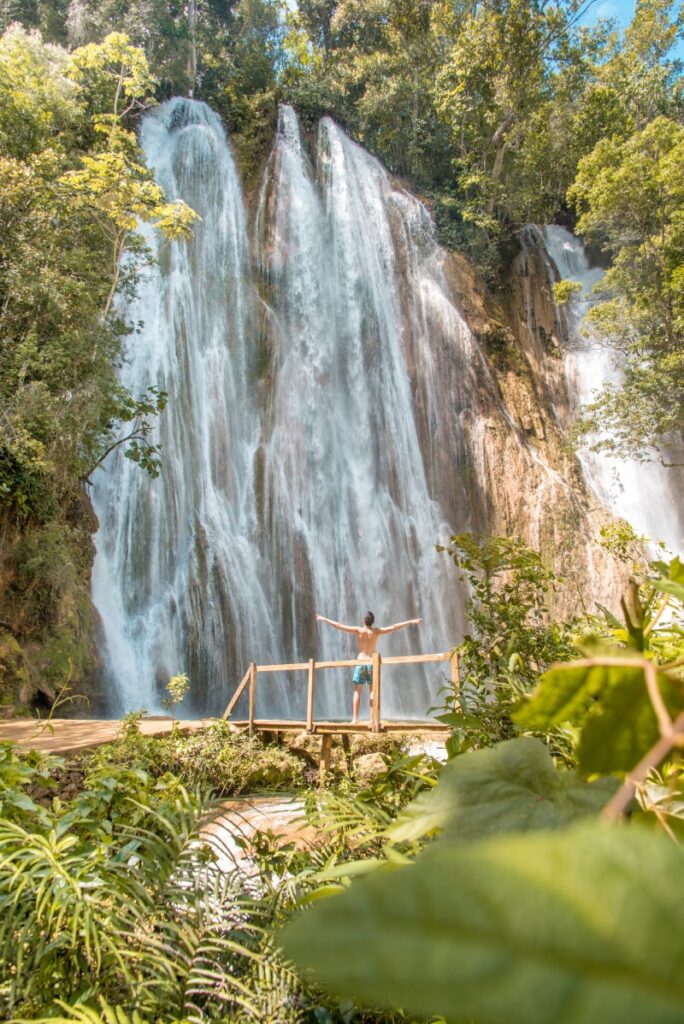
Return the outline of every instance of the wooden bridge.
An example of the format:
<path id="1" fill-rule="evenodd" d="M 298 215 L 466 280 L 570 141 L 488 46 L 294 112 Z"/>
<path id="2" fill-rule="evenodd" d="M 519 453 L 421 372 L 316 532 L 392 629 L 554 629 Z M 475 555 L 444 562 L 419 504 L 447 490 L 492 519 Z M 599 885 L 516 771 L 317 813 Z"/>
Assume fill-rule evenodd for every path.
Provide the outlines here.
<path id="1" fill-rule="evenodd" d="M 328 669 L 355 668 L 361 663 L 357 660 L 325 661 L 275 665 L 259 665 L 252 663 L 234 692 L 223 715 L 234 727 L 254 733 L 305 732 L 322 737 L 320 764 L 322 781 L 330 765 L 333 736 L 340 736 L 350 764 L 350 734 L 402 733 L 406 734 L 447 733 L 447 727 L 437 721 L 402 721 L 382 719 L 382 673 L 385 666 L 433 663 L 449 663 L 451 680 L 455 688 L 459 688 L 459 668 L 457 651 L 443 653 L 382 657 L 376 653 L 372 660 L 372 687 L 373 697 L 370 722 L 315 720 L 314 709 L 316 688 L 321 672 Z M 116 739 L 120 725 L 119 720 L 53 719 L 48 723 L 25 718 L 0 721 L 0 742 L 13 741 L 22 749 L 35 749 L 51 753 L 80 753 Z M 259 674 L 279 672 L 307 672 L 306 720 L 264 719 L 256 717 L 257 696 L 257 682 Z M 167 735 L 175 725 L 170 717 L 152 716 L 142 720 L 139 727 L 146 736 Z M 212 718 L 198 721 L 181 721 L 176 724 L 184 731 L 199 730 L 211 726 Z M 235 720 L 231 717 L 241 697 L 246 691 L 248 698 L 248 718 Z"/>
<path id="2" fill-rule="evenodd" d="M 314 715 L 314 701 L 320 673 L 326 669 L 355 668 L 362 664 L 359 660 L 319 661 L 312 659 L 307 662 L 272 665 L 258 665 L 252 662 L 233 694 L 223 715 L 223 719 L 230 719 L 232 724 L 250 732 L 305 732 L 322 737 L 320 766 L 322 777 L 329 767 L 333 736 L 339 735 L 349 758 L 349 734 L 388 733 L 420 734 L 430 732 L 445 733 L 445 726 L 440 722 L 415 720 L 407 721 L 390 720 L 382 718 L 382 688 L 383 670 L 385 666 L 433 663 L 449 663 L 451 680 L 455 688 L 459 687 L 458 653 L 454 650 L 443 653 L 382 657 L 377 651 L 372 658 L 372 694 L 370 722 L 317 721 Z M 258 675 L 279 672 L 307 672 L 306 720 L 268 719 L 256 717 Z M 245 691 L 248 696 L 248 715 L 246 719 L 232 719 L 232 715 Z"/>

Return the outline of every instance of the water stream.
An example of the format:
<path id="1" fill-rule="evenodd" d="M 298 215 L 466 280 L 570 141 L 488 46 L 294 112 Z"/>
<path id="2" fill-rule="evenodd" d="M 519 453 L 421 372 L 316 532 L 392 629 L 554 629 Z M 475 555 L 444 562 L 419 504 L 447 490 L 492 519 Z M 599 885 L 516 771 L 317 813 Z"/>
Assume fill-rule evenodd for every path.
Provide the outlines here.
<path id="1" fill-rule="evenodd" d="M 684 520 L 673 473 L 658 463 L 619 459 L 605 452 L 595 453 L 585 448 L 578 452 L 587 481 L 599 500 L 617 515 L 625 519 L 641 534 L 653 541 L 663 541 L 672 552 L 680 552 L 684 546 Z M 546 249 L 553 263 L 550 272 L 554 280 L 554 266 L 560 279 L 581 282 L 582 292 L 568 303 L 566 340 L 563 354 L 568 391 L 574 413 L 582 405 L 590 402 L 596 392 L 608 383 L 618 381 L 620 372 L 618 353 L 605 342 L 586 332 L 584 319 L 591 300 L 591 289 L 603 276 L 603 270 L 591 266 L 581 241 L 564 228 L 552 224 L 545 228 L 543 234 Z"/>

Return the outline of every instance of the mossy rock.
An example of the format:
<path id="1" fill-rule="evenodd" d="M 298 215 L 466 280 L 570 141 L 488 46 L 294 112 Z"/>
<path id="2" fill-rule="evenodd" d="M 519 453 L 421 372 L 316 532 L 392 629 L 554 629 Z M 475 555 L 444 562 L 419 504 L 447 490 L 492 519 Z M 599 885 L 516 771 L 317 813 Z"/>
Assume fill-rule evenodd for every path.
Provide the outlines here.
<path id="1" fill-rule="evenodd" d="M 15 705 L 28 705 L 35 693 L 35 689 L 22 647 L 13 635 L 6 629 L 0 627 L 0 715 L 12 714 L 16 711 Z"/>

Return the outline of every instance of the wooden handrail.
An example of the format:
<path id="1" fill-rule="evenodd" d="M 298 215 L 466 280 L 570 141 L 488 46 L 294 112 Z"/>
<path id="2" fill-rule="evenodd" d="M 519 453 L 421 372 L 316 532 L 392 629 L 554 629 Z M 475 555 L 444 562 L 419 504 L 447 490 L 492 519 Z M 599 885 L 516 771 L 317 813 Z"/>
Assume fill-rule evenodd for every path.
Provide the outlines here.
<path id="1" fill-rule="evenodd" d="M 255 722 L 256 680 L 257 673 L 289 672 L 306 670 L 308 674 L 307 689 L 307 708 L 306 729 L 310 732 L 314 731 L 314 711 L 315 674 L 319 669 L 338 668 L 353 668 L 359 665 L 359 659 L 348 659 L 333 661 L 316 661 L 312 659 L 307 662 L 279 664 L 258 665 L 252 662 L 233 695 L 223 714 L 223 718 L 229 718 L 244 690 L 249 686 L 249 726 L 252 731 Z M 458 654 L 455 648 L 447 652 L 427 654 L 380 657 L 377 651 L 373 656 L 373 689 L 372 730 L 378 732 L 382 728 L 380 711 L 381 665 L 401 665 L 450 662 L 452 680 L 458 690 L 459 684 L 459 673 Z"/>
<path id="2" fill-rule="evenodd" d="M 254 713 L 256 706 L 256 666 L 253 661 L 250 667 L 250 736 L 254 731 Z"/>
<path id="3" fill-rule="evenodd" d="M 449 661 L 452 655 L 452 651 L 440 653 L 417 655 L 393 656 L 383 656 L 383 664 L 403 664 L 437 662 Z M 268 672 L 303 671 L 309 669 L 309 661 L 300 663 L 293 663 L 273 665 L 257 665 L 257 672 Z M 333 668 L 354 667 L 358 665 L 358 659 L 345 659 L 347 660 L 323 661 L 316 661 L 316 668 Z"/>
<path id="4" fill-rule="evenodd" d="M 239 699 L 250 680 L 251 670 L 251 664 L 247 671 L 243 677 L 225 710 L 222 717 L 224 718 L 228 718 L 234 709 Z"/>

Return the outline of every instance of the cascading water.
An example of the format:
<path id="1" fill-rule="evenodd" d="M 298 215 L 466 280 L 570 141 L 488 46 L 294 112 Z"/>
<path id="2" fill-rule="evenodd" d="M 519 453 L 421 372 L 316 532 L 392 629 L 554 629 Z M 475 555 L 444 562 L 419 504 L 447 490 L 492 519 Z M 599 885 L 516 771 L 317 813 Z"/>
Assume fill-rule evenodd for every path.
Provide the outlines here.
<path id="1" fill-rule="evenodd" d="M 420 630 L 397 635 L 390 644 L 392 652 L 447 649 L 457 634 L 457 592 L 444 557 L 436 554 L 433 544 L 449 535 L 443 516 L 428 487 L 408 375 L 405 334 L 413 328 L 402 316 L 397 256 L 391 223 L 393 191 L 384 169 L 326 118 L 320 125 L 317 152 L 318 188 L 302 148 L 294 110 L 285 106 L 280 112 L 278 133 L 261 194 L 257 216 L 258 264 L 269 296 L 270 368 L 274 383 L 265 400 L 263 452 L 264 555 L 273 560 L 280 585 L 277 613 L 287 635 L 298 638 L 300 655 L 317 647 L 327 658 L 351 653 L 354 646 L 326 626 L 319 626 L 318 644 L 313 631 L 313 607 L 334 618 L 357 623 L 365 608 L 372 608 L 380 624 L 421 614 L 425 620 Z M 427 708 L 431 686 L 414 671 L 402 680 L 397 669 L 388 674 L 382 701 L 389 715 L 406 715 Z M 329 678 L 324 695 L 333 714 L 348 714 L 349 680 Z"/>
<path id="2" fill-rule="evenodd" d="M 594 453 L 584 449 L 579 454 L 589 484 L 602 503 L 613 512 L 626 520 L 640 533 L 654 541 L 662 540 L 674 553 L 684 549 L 684 522 L 681 504 L 676 493 L 676 484 L 671 472 L 659 464 L 617 459 L 606 453 Z M 583 293 L 569 303 L 567 337 L 563 352 L 568 391 L 575 409 L 591 401 L 595 393 L 608 383 L 619 379 L 617 353 L 606 344 L 583 332 L 583 321 L 589 306 L 591 288 L 603 277 L 600 268 L 591 267 L 581 242 L 564 228 L 552 224 L 544 229 L 543 238 L 546 249 L 560 278 L 580 282 Z"/>
<path id="3" fill-rule="evenodd" d="M 615 587 L 591 540 L 606 515 L 597 501 L 591 509 L 575 463 L 555 449 L 570 417 L 560 361 L 547 351 L 548 330 L 563 337 L 558 310 L 556 327 L 537 322 L 539 277 L 594 280 L 578 241 L 558 227 L 522 237 L 529 264 L 522 267 L 523 343 L 553 436 L 550 442 L 538 410 L 532 429 L 519 382 L 506 398 L 456 302 L 459 267 L 439 246 L 426 207 L 392 182 L 385 169 L 327 118 L 320 123 L 314 154 L 306 155 L 294 110 L 283 106 L 250 231 L 234 160 L 219 119 L 205 104 L 176 98 L 146 117 L 141 138 L 150 165 L 170 198 L 184 198 L 201 216 L 191 242 L 166 244 L 146 232 L 156 263 L 143 272 L 136 299 L 120 311 L 136 327 L 121 378 L 135 395 L 156 384 L 170 395 L 150 441 L 162 445 L 162 477 L 152 481 L 118 449 L 97 478 L 93 502 L 100 521 L 92 596 L 101 616 L 110 711 L 157 707 L 169 676 L 187 671 L 195 714 L 220 711 L 252 658 L 271 663 L 354 656 L 354 640 L 315 621 L 315 612 L 354 623 L 371 607 L 380 625 L 421 615 L 424 622 L 384 641 L 384 654 L 448 650 L 461 636 L 463 596 L 454 568 L 433 547 L 452 531 L 515 532 L 587 583 L 589 600 Z M 633 468 L 603 456 L 582 455 L 585 475 L 600 500 L 647 533 L 676 545 L 682 530 L 664 472 L 638 467 L 639 482 L 655 496 L 651 506 L 636 489 Z M 581 336 L 582 303 L 574 303 L 563 358 L 574 407 L 611 373 L 609 352 Z M 383 676 L 383 713 L 390 717 L 422 716 L 434 700 L 444 674 L 396 667 Z M 258 715 L 304 718 L 305 676 L 259 676 Z M 316 717 L 349 716 L 350 672 L 321 674 L 316 695 Z"/>
<path id="4" fill-rule="evenodd" d="M 129 347 L 129 359 L 122 371 L 123 382 L 137 395 L 152 383 L 169 392 L 169 409 L 161 416 L 152 440 L 162 446 L 164 465 L 160 479 L 152 481 L 120 450 L 97 480 L 93 503 L 100 522 L 93 576 L 93 599 L 103 622 L 106 664 L 113 710 L 158 706 L 160 688 L 172 674 L 186 670 L 198 687 L 192 689 L 196 708 L 216 706 L 237 666 L 247 664 L 257 643 L 268 659 L 276 650 L 271 600 L 263 588 L 252 467 L 259 434 L 252 379 L 251 294 L 247 284 L 248 246 L 241 189 L 230 149 L 218 117 L 205 105 L 178 98 L 162 105 L 144 120 L 142 142 L 149 163 L 170 198 L 184 198 L 201 216 L 191 243 L 166 245 L 147 237 L 158 264 L 144 274 L 135 302 L 124 312 L 130 322 L 142 324 Z"/>
<path id="5" fill-rule="evenodd" d="M 314 622 L 314 611 L 355 623 L 371 607 L 380 625 L 420 615 L 425 623 L 386 641 L 385 652 L 447 650 L 460 636 L 462 600 L 454 572 L 433 545 L 448 536 L 447 516 L 437 500 L 434 460 L 425 441 L 430 424 L 446 412 L 454 395 L 438 396 L 439 371 L 427 332 L 436 322 L 462 352 L 464 388 L 486 368 L 474 340 L 447 294 L 427 213 L 417 201 L 392 187 L 384 169 L 326 118 L 320 126 L 315 169 L 307 162 L 293 110 L 282 108 L 275 146 L 265 173 L 256 219 L 255 275 L 251 271 L 244 211 L 232 155 L 217 117 L 204 104 L 174 99 L 146 118 L 141 139 L 150 165 L 170 198 L 183 197 L 202 217 L 192 243 L 163 245 L 149 238 L 159 263 L 146 273 L 127 319 L 142 323 L 122 376 L 134 394 L 155 383 L 169 392 L 169 407 L 156 428 L 164 459 L 161 479 L 152 482 L 119 451 L 98 481 L 93 502 L 100 520 L 92 594 L 103 623 L 107 669 L 118 710 L 157 705 L 160 689 L 175 671 L 189 673 L 197 711 L 219 711 L 251 659 L 274 661 L 353 655 L 350 638 Z M 383 711 L 389 716 L 424 715 L 444 677 L 438 672 L 404 675 L 388 670 L 383 688 Z M 301 676 L 260 685 L 260 713 L 303 717 L 304 689 Z M 318 687 L 316 715 L 349 715 L 349 673 L 326 675 Z M 407 308 L 402 281 L 408 273 L 415 288 L 413 304 Z M 464 393 L 454 413 L 467 415 Z"/>

